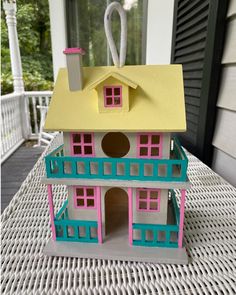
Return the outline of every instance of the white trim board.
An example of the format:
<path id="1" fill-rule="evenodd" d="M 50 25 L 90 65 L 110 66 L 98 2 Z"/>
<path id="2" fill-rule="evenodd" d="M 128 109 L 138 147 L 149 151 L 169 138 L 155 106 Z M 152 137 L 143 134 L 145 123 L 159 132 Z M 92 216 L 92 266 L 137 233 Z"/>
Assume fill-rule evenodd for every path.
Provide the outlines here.
<path id="1" fill-rule="evenodd" d="M 123 180 L 114 180 L 90 179 L 68 178 L 48 178 L 44 177 L 43 179 L 42 177 L 42 183 L 45 184 L 51 184 L 72 185 L 79 185 L 86 186 L 84 185 L 93 186 L 102 186 L 123 187 L 135 187 L 139 188 L 140 187 L 151 188 L 172 189 L 189 189 L 191 185 L 188 179 L 188 177 L 186 182 L 175 182 L 153 181 L 141 181 L 131 180 L 127 181 Z"/>
<path id="2" fill-rule="evenodd" d="M 188 257 L 185 248 L 170 248 L 148 247 L 137 246 L 129 247 L 126 237 L 119 237 L 118 237 L 106 242 L 102 244 L 85 243 L 73 242 L 55 242 L 51 238 L 44 249 L 44 254 L 51 256 L 83 258 L 89 258 L 102 259 L 115 260 L 130 261 L 141 262 L 154 263 L 177 264 L 188 264 Z"/>

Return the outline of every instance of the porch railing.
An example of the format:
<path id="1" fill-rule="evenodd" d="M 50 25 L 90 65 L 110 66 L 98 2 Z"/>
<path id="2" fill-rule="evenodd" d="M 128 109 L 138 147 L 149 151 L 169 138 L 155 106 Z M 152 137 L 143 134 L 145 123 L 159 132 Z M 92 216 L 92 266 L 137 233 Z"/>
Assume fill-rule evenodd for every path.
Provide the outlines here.
<path id="1" fill-rule="evenodd" d="M 174 220 L 173 219 L 173 224 L 146 224 L 134 223 L 132 227 L 133 227 L 133 231 L 139 231 L 139 238 L 133 239 L 133 245 L 138 246 L 161 247 L 178 248 L 179 219 L 180 217 L 179 207 L 178 207 L 174 190 L 170 190 L 171 196 L 172 211 Z M 149 235 L 149 239 L 147 239 L 147 232 Z"/>
<path id="2" fill-rule="evenodd" d="M 33 92 L 14 93 L 5 95 L 1 97 L 1 140 L 2 144 L 1 153 L 1 164 L 27 139 L 37 139 L 39 135 L 40 131 L 41 110 L 36 106 L 48 106 L 49 104 L 52 93 L 51 91 L 31 91 Z"/>
<path id="3" fill-rule="evenodd" d="M 143 181 L 186 181 L 187 164 L 188 160 L 183 150 L 177 141 L 175 139 L 171 159 L 147 159 L 125 158 L 87 158 L 67 156 L 63 156 L 63 146 L 61 146 L 55 150 L 45 158 L 46 164 L 46 172 L 48 178 L 75 178 L 98 179 L 136 180 Z"/>
<path id="4" fill-rule="evenodd" d="M 72 241 L 79 242 L 94 243 L 98 243 L 97 230 L 97 221 L 77 220 L 73 220 L 69 219 L 68 210 L 67 208 L 68 204 L 68 200 L 66 200 L 61 208 L 56 215 L 55 218 L 54 222 L 56 231 L 56 240 L 59 241 Z"/>

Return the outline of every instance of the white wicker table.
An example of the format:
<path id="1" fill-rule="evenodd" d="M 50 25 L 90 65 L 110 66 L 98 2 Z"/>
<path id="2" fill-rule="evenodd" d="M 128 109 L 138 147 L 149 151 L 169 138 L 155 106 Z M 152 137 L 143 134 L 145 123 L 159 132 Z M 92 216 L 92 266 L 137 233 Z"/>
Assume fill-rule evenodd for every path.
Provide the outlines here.
<path id="1" fill-rule="evenodd" d="M 188 265 L 169 265 L 147 264 L 104 260 L 69 258 L 47 257 L 43 255 L 43 249 L 50 236 L 49 215 L 46 187 L 41 184 L 41 178 L 44 174 L 43 154 L 13 199 L 2 215 L 2 294 L 138 294 L 142 295 L 151 294 L 236 294 L 236 189 L 230 185 L 196 158 L 188 153 L 189 161 L 188 175 L 192 183 L 192 187 L 187 194 L 185 221 L 185 240 L 190 261 Z M 55 186 L 54 193 L 55 207 L 59 208 L 66 196 L 65 187 Z M 58 145 L 60 140 L 59 135 L 52 143 L 48 150 L 54 149 Z"/>

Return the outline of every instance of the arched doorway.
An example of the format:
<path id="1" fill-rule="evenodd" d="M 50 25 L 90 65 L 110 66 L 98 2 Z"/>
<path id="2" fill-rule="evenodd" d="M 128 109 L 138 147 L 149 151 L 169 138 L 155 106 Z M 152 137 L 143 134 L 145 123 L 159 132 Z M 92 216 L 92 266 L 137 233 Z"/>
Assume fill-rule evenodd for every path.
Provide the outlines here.
<path id="1" fill-rule="evenodd" d="M 118 238 L 116 237 L 121 236 L 128 238 L 128 196 L 127 192 L 123 189 L 114 187 L 108 190 L 105 195 L 105 231 L 106 239 Z"/>

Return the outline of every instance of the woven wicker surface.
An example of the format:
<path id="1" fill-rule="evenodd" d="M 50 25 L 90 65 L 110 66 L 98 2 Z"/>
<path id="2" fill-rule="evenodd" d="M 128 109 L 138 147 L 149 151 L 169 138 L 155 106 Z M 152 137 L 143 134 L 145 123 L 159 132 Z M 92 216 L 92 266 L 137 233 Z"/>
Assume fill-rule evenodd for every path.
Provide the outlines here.
<path id="1" fill-rule="evenodd" d="M 188 175 L 192 183 L 192 188 L 188 191 L 187 196 L 185 219 L 185 239 L 190 261 L 187 266 L 175 265 L 161 265 L 89 259 L 47 257 L 42 254 L 43 249 L 50 236 L 49 215 L 46 187 L 40 183 L 40 179 L 44 174 L 44 168 L 43 155 L 38 161 L 2 216 L 2 294 L 143 294 L 236 294 L 236 190 L 196 158 L 188 153 L 189 161 Z M 65 186 L 54 186 L 54 195 L 55 205 L 58 209 L 65 198 Z M 48 149 L 51 150 L 59 144 L 61 140 L 58 136 Z"/>

